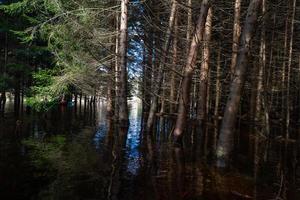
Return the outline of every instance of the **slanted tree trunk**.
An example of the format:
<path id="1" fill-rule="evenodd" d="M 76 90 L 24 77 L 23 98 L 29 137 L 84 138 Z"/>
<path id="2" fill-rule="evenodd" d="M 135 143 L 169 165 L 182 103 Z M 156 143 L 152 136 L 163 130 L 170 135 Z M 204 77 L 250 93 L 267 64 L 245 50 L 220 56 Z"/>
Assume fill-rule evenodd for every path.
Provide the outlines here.
<path id="1" fill-rule="evenodd" d="M 149 133 L 153 127 L 154 122 L 155 118 L 155 113 L 157 112 L 158 102 L 158 96 L 160 92 L 161 88 L 161 84 L 163 79 L 164 71 L 164 66 L 167 60 L 168 51 L 170 46 L 171 40 L 171 35 L 173 31 L 174 24 L 177 11 L 177 2 L 176 0 L 172 0 L 172 6 L 169 20 L 169 24 L 168 29 L 166 34 L 166 38 L 164 46 L 162 50 L 162 56 L 160 60 L 158 65 L 159 67 L 157 77 L 153 80 L 155 80 L 153 90 L 152 92 L 154 93 L 152 96 L 151 101 L 151 105 L 147 121 L 146 130 Z"/>
<path id="2" fill-rule="evenodd" d="M 247 70 L 247 65 L 248 55 L 250 48 L 250 44 L 254 31 L 258 13 L 262 0 L 251 0 L 249 7 L 248 7 L 246 19 L 244 26 L 243 31 L 241 38 L 239 50 L 238 52 L 237 63 L 234 76 L 230 88 L 230 92 L 228 100 L 226 105 L 224 117 L 222 122 L 218 144 L 217 150 L 217 154 L 218 158 L 228 160 L 231 153 L 233 149 L 234 136 L 234 132 L 236 123 L 236 119 L 241 97 L 242 88 L 244 84 Z"/>
<path id="3" fill-rule="evenodd" d="M 122 0 L 121 3 L 121 8 L 120 29 L 120 33 L 119 56 L 120 78 L 120 86 L 119 107 L 119 122 L 121 127 L 128 127 L 129 125 L 128 111 L 127 98 L 127 93 L 128 89 L 127 84 L 127 57 L 128 29 L 127 31 L 128 25 L 128 0 Z"/>
<path id="4" fill-rule="evenodd" d="M 175 139 L 175 143 L 181 143 L 184 129 L 185 129 L 190 100 L 190 91 L 192 82 L 192 78 L 195 67 L 200 42 L 202 42 L 205 29 L 205 25 L 208 13 L 210 6 L 210 0 L 203 0 L 201 5 L 201 9 L 194 35 L 191 44 L 188 56 L 186 65 L 184 69 L 184 75 L 180 92 L 179 106 L 178 110 L 178 114 L 173 134 Z"/>
<path id="5" fill-rule="evenodd" d="M 200 88 L 199 95 L 198 116 L 199 119 L 202 120 L 206 119 L 208 109 L 207 102 L 208 98 L 207 97 L 209 80 L 210 56 L 210 45 L 212 26 L 212 17 L 213 15 L 211 7 L 208 12 L 208 14 L 205 27 L 203 50 L 203 57 L 201 66 L 200 77 Z"/>
<path id="6" fill-rule="evenodd" d="M 234 18 L 233 35 L 233 39 L 232 52 L 231 69 L 231 76 L 233 77 L 235 70 L 235 69 L 237 62 L 237 57 L 238 53 L 239 43 L 241 32 L 240 18 L 241 8 L 241 1 L 243 0 L 235 0 L 234 13 Z"/>

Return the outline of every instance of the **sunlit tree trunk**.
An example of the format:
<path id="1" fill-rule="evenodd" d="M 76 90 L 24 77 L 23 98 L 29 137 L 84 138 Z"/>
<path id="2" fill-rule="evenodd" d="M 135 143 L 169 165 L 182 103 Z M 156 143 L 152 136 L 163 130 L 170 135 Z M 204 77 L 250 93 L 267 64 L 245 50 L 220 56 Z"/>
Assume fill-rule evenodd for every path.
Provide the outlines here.
<path id="1" fill-rule="evenodd" d="M 119 57 L 120 77 L 120 88 L 119 109 L 119 122 L 121 127 L 128 127 L 129 123 L 128 115 L 127 94 L 128 90 L 127 83 L 127 54 L 128 32 L 128 0 L 122 0 L 121 3 L 121 9 L 120 28 L 120 32 Z"/>
<path id="2" fill-rule="evenodd" d="M 203 54 L 200 75 L 200 86 L 199 95 L 198 116 L 199 119 L 202 120 L 206 119 L 208 109 L 207 102 L 208 98 L 207 97 L 209 80 L 210 56 L 210 45 L 212 26 L 212 17 L 213 13 L 211 7 L 208 12 L 207 20 L 206 21 L 203 45 Z"/>
<path id="3" fill-rule="evenodd" d="M 114 111 L 115 119 L 118 120 L 119 116 L 119 95 L 120 79 L 120 75 L 119 60 L 119 56 L 118 58 L 119 52 L 119 35 L 116 35 L 115 40 L 115 71 L 114 69 L 115 75 L 115 100 Z M 119 33 L 119 15 L 116 15 L 115 24 L 115 28 L 117 33 Z"/>
<path id="4" fill-rule="evenodd" d="M 155 80 L 153 90 L 154 95 L 153 93 L 151 100 L 151 105 L 149 113 L 147 122 L 146 129 L 147 132 L 151 132 L 151 130 L 153 126 L 155 118 L 155 113 L 157 112 L 158 102 L 158 96 L 160 92 L 161 88 L 161 84 L 163 79 L 164 69 L 164 64 L 166 63 L 167 59 L 168 51 L 170 46 L 171 40 L 171 35 L 173 31 L 176 13 L 177 13 L 177 1 L 173 0 L 172 1 L 172 6 L 169 20 L 169 24 L 168 29 L 166 34 L 166 38 L 164 46 L 162 50 L 162 56 L 159 63 L 159 67 L 157 77 L 153 80 Z"/>
<path id="5" fill-rule="evenodd" d="M 250 42 L 253 36 L 253 33 L 255 28 L 255 24 L 257 20 L 257 14 L 261 4 L 263 0 L 251 0 L 249 7 L 248 7 L 246 19 L 241 37 L 237 60 L 237 63 L 234 76 L 230 88 L 230 92 L 228 100 L 226 105 L 224 117 L 222 123 L 218 144 L 217 153 L 218 158 L 228 160 L 231 152 L 232 152 L 234 139 L 233 137 L 236 123 L 236 119 L 241 97 L 242 88 L 244 84 L 247 70 L 247 65 L 248 55 L 250 48 Z"/>
<path id="6" fill-rule="evenodd" d="M 195 67 L 200 42 L 203 40 L 204 33 L 205 29 L 205 25 L 210 5 L 210 0 L 203 0 L 201 5 L 201 9 L 194 35 L 190 47 L 189 53 L 187 59 L 186 65 L 184 69 L 184 75 L 181 88 L 180 89 L 180 95 L 179 103 L 178 114 L 173 134 L 175 138 L 175 143 L 181 143 L 182 138 L 184 129 L 185 129 L 190 100 L 190 91 L 192 82 L 192 78 Z"/>
<path id="7" fill-rule="evenodd" d="M 233 35 L 233 39 L 232 52 L 231 69 L 231 74 L 233 77 L 235 69 L 237 62 L 237 57 L 238 53 L 239 43 L 241 32 L 240 18 L 241 8 L 241 4 L 242 0 L 235 0 L 234 11 L 234 18 Z"/>

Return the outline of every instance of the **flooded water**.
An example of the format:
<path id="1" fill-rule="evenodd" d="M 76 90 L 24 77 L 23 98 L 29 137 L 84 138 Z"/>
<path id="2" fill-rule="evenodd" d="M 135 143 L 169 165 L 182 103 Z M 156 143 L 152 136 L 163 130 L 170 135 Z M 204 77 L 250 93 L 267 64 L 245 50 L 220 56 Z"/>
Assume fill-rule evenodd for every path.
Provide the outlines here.
<path id="1" fill-rule="evenodd" d="M 262 200 L 281 199 L 296 200 L 300 199 L 300 171 L 299 167 L 300 153 L 300 143 L 297 132 L 293 133 L 291 139 L 285 140 L 278 136 L 275 132 L 271 134 L 270 139 L 264 137 L 256 131 L 250 131 L 248 126 L 241 124 L 236 139 L 236 147 L 234 157 L 228 169 L 215 168 L 214 154 L 218 130 L 218 121 L 201 126 L 195 122 L 190 122 L 184 141 L 183 148 L 173 146 L 170 141 L 170 133 L 172 129 L 172 120 L 166 118 L 158 120 L 162 125 L 157 124 L 157 132 L 152 135 L 147 135 L 142 132 L 142 121 L 140 104 L 131 104 L 130 123 L 129 130 L 122 130 L 110 121 L 106 120 L 105 105 L 99 103 L 96 108 L 58 108 L 43 115 L 33 114 L 24 114 L 16 118 L 9 109 L 4 117 L 0 121 L 0 199 L 81 199 L 148 200 L 218 200 L 253 199 Z"/>

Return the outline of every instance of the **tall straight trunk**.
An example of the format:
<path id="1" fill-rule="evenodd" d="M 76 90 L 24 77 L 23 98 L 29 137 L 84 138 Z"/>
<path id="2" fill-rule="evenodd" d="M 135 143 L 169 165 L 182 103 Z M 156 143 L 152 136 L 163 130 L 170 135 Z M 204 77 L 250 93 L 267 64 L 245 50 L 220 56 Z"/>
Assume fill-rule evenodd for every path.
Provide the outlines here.
<path id="1" fill-rule="evenodd" d="M 147 44 L 148 42 L 149 46 L 145 47 L 145 58 L 144 70 L 143 72 L 144 74 L 143 79 L 144 77 L 143 83 L 144 81 L 144 89 L 143 87 L 144 92 L 143 111 L 146 113 L 148 113 L 150 109 L 151 99 L 151 80 L 152 76 L 153 58 L 153 30 L 151 29 L 148 34 L 149 34 L 148 37 L 145 37 L 145 42 L 147 39 Z"/>
<path id="2" fill-rule="evenodd" d="M 116 63 L 112 62 L 111 61 L 111 65 L 108 69 L 109 77 L 108 76 L 107 87 L 107 93 L 106 110 L 107 113 L 106 113 L 108 120 L 111 120 L 113 118 L 114 114 L 114 103 L 113 90 L 114 84 L 111 84 L 112 81 L 113 83 L 114 71 L 115 70 L 113 70 L 115 66 L 114 64 Z"/>
<path id="3" fill-rule="evenodd" d="M 170 88 L 171 86 L 170 93 L 170 101 L 171 99 L 170 113 L 174 113 L 175 109 L 174 101 L 175 103 L 176 101 L 176 87 L 175 72 L 173 71 L 176 71 L 178 51 L 178 18 L 176 15 L 175 17 L 174 31 L 173 48 L 173 57 L 172 66 L 173 72 L 172 70 L 171 75 Z"/>
<path id="4" fill-rule="evenodd" d="M 216 119 L 218 118 L 219 114 L 219 107 L 222 90 L 221 81 L 221 46 L 218 51 L 217 69 L 216 73 L 216 77 L 215 94 L 216 92 L 215 99 L 215 104 L 214 115 Z"/>
<path id="5" fill-rule="evenodd" d="M 235 70 L 236 65 L 237 63 L 237 59 L 238 53 L 239 43 L 241 32 L 240 18 L 241 8 L 241 1 L 243 0 L 235 0 L 234 11 L 234 18 L 233 35 L 233 39 L 232 52 L 231 69 L 230 68 L 231 72 L 232 77 L 233 77 Z"/>
<path id="6" fill-rule="evenodd" d="M 225 159 L 227 161 L 233 149 L 234 136 L 234 132 L 236 123 L 237 114 L 239 107 L 241 96 L 241 91 L 244 84 L 247 70 L 248 58 L 248 54 L 250 50 L 250 44 L 253 34 L 255 28 L 255 24 L 257 20 L 257 14 L 261 5 L 262 0 L 251 0 L 249 7 L 248 7 L 246 19 L 244 26 L 243 31 L 241 38 L 240 45 L 238 53 L 236 69 L 235 70 L 235 74 L 230 87 L 230 92 L 228 100 L 226 105 L 224 117 L 222 123 L 218 144 L 217 153 L 218 158 Z"/>
<path id="7" fill-rule="evenodd" d="M 6 31 L 5 35 L 5 39 L 4 56 L 4 63 L 2 71 L 3 76 L 4 76 L 5 78 L 6 74 L 8 59 L 8 34 Z M 0 105 L 0 114 L 1 112 L 3 113 L 5 112 L 6 96 L 6 92 L 4 87 L 2 91 L 1 90 Z"/>
<path id="8" fill-rule="evenodd" d="M 208 109 L 207 102 L 208 98 L 207 98 L 209 78 L 210 58 L 210 44 L 212 28 L 212 17 L 213 15 L 211 7 L 208 12 L 208 15 L 206 21 L 204 37 L 203 52 L 203 57 L 201 66 L 200 77 L 200 92 L 199 90 L 200 97 L 199 95 L 198 117 L 200 120 L 204 120 L 206 118 Z"/>
<path id="9" fill-rule="evenodd" d="M 296 0 L 294 0 L 293 3 L 293 8 L 291 22 L 290 38 L 289 49 L 288 63 L 287 80 L 287 90 L 286 99 L 287 97 L 286 104 L 286 132 L 287 130 L 286 136 L 287 140 L 289 138 L 289 134 L 290 116 L 290 81 L 291 69 L 293 53 L 293 45 L 294 27 L 295 20 L 296 4 Z"/>
<path id="10" fill-rule="evenodd" d="M 263 84 L 263 80 L 266 63 L 266 35 L 265 22 L 266 4 L 266 0 L 262 0 L 262 14 L 264 17 L 263 21 L 262 22 L 262 27 L 260 43 L 259 63 L 258 68 L 259 66 L 258 73 L 257 82 L 256 93 L 256 97 L 255 116 L 255 121 L 261 121 L 261 114 L 262 102 Z"/>
<path id="11" fill-rule="evenodd" d="M 162 56 L 160 60 L 158 65 L 159 67 L 157 77 L 153 80 L 155 80 L 153 90 L 152 92 L 154 93 L 152 96 L 151 101 L 151 105 L 147 121 L 146 130 L 146 132 L 150 132 L 153 127 L 154 122 L 155 118 L 155 113 L 157 112 L 158 102 L 158 96 L 160 92 L 161 88 L 161 84 L 163 79 L 164 73 L 164 66 L 168 58 L 167 57 L 171 41 L 171 33 L 172 35 L 175 19 L 175 17 L 177 13 L 177 2 L 176 0 L 172 0 L 172 6 L 169 21 L 168 29 L 166 34 L 166 38 L 164 46 L 162 50 Z"/>
<path id="12" fill-rule="evenodd" d="M 17 80 L 14 91 L 14 110 L 15 116 L 18 116 L 20 111 L 20 87 L 21 83 L 20 82 L 20 78 L 18 77 L 16 77 Z"/>
<path id="13" fill-rule="evenodd" d="M 286 115 L 285 110 L 285 92 L 284 92 L 286 88 L 286 59 L 287 55 L 288 41 L 289 36 L 288 33 L 288 14 L 286 17 L 285 31 L 284 38 L 284 43 L 283 54 L 282 73 L 282 80 L 281 84 L 282 89 L 281 96 L 281 109 L 282 119 L 285 119 Z"/>
<path id="14" fill-rule="evenodd" d="M 109 119 L 113 117 L 113 99 L 112 92 L 112 88 L 109 83 L 107 86 L 107 103 L 106 108 L 107 114 L 107 118 L 109 118 Z"/>
<path id="15" fill-rule="evenodd" d="M 121 127 L 128 127 L 129 125 L 128 111 L 127 98 L 127 91 L 128 87 L 127 86 L 127 54 L 128 32 L 128 0 L 122 0 L 121 3 L 121 8 L 120 29 L 120 36 L 119 53 L 119 57 L 120 63 L 119 61 L 120 73 L 120 87 L 119 108 L 119 122 Z"/>
<path id="16" fill-rule="evenodd" d="M 119 37 L 120 36 L 116 35 L 115 40 L 115 71 L 114 69 L 115 75 L 115 101 L 114 110 L 115 120 L 118 120 L 119 116 L 119 97 L 120 75 L 119 60 L 118 55 L 119 57 Z M 118 14 L 116 15 L 115 24 L 116 28 L 116 32 L 119 33 L 119 16 Z"/>
<path id="17" fill-rule="evenodd" d="M 193 32 L 192 27 L 192 0 L 186 0 L 188 1 L 187 4 L 188 8 L 187 9 L 187 32 L 186 37 L 187 41 L 186 50 L 187 54 L 189 53 L 189 49 L 191 40 L 192 30 Z"/>
<path id="18" fill-rule="evenodd" d="M 184 69 L 184 75 L 180 92 L 181 94 L 179 101 L 178 115 L 177 118 L 174 131 L 173 133 L 175 138 L 175 143 L 181 143 L 182 141 L 183 132 L 186 126 L 187 115 L 189 107 L 190 99 L 190 91 L 192 82 L 192 78 L 195 68 L 197 57 L 199 47 L 200 43 L 203 39 L 205 29 L 205 25 L 208 13 L 210 6 L 210 0 L 203 0 L 201 5 L 201 9 L 197 24 L 189 52 L 186 65 Z"/>

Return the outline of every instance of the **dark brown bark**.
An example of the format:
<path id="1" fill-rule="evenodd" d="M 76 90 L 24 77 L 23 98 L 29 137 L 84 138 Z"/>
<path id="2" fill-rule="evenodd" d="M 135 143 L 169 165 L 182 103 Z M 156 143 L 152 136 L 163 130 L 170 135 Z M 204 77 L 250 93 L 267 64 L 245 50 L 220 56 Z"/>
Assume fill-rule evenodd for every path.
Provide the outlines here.
<path id="1" fill-rule="evenodd" d="M 120 78 L 120 86 L 119 107 L 119 122 L 121 127 L 128 127 L 129 125 L 128 111 L 127 98 L 127 88 L 128 90 L 127 81 L 127 54 L 128 32 L 128 0 L 122 0 L 121 3 L 121 9 L 120 30 L 120 37 L 119 52 L 119 56 Z"/>
<path id="2" fill-rule="evenodd" d="M 201 9 L 197 24 L 189 52 L 186 65 L 184 69 L 184 75 L 180 92 L 181 94 L 179 101 L 178 115 L 177 118 L 174 131 L 173 134 L 175 138 L 175 142 L 177 142 L 181 143 L 181 139 L 186 125 L 187 115 L 189 107 L 190 99 L 190 91 L 192 82 L 192 78 L 194 71 L 197 58 L 198 51 L 200 43 L 203 39 L 205 27 L 205 25 L 210 5 L 210 1 L 206 0 L 203 0 L 201 5 Z"/>
<path id="3" fill-rule="evenodd" d="M 246 75 L 247 69 L 248 54 L 250 49 L 250 44 L 253 34 L 255 28 L 255 24 L 257 20 L 257 14 L 261 5 L 262 0 L 251 0 L 249 7 L 248 7 L 246 19 L 243 30 L 240 43 L 235 72 L 230 88 L 230 92 L 228 100 L 226 105 L 224 117 L 222 123 L 218 144 L 217 153 L 218 158 L 228 160 L 231 153 L 233 149 L 233 145 L 234 139 L 233 139 L 236 122 L 236 119 L 241 97 L 242 88 L 244 84 Z"/>

